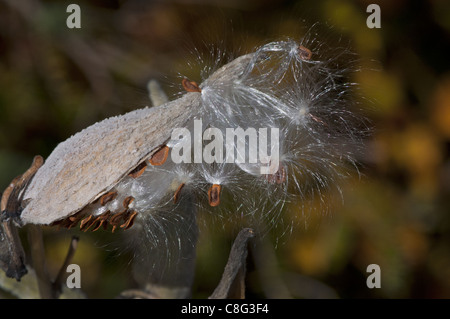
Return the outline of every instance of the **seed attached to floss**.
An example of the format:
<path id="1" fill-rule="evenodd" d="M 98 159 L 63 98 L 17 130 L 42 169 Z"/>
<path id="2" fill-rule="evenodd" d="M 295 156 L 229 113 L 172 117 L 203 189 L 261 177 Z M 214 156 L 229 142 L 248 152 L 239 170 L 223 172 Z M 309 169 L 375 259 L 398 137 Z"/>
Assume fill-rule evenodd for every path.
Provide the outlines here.
<path id="1" fill-rule="evenodd" d="M 110 218 L 109 223 L 113 226 L 112 228 L 112 232 L 113 234 L 115 230 L 120 223 L 121 220 L 124 219 L 125 215 L 127 212 L 127 210 L 124 211 L 119 213 L 118 213 L 114 215 Z"/>
<path id="2" fill-rule="evenodd" d="M 184 89 L 188 92 L 196 92 L 201 93 L 201 90 L 196 82 L 192 81 L 187 80 L 189 79 L 184 78 L 182 81 L 182 85 Z"/>
<path id="3" fill-rule="evenodd" d="M 358 127 L 353 128 L 347 120 L 353 117 L 345 107 L 348 101 L 343 100 L 350 85 L 342 81 L 341 65 L 335 72 L 333 59 L 330 66 L 325 60 L 313 68 L 300 69 L 310 63 L 313 55 L 319 61 L 323 55 L 313 47 L 314 52 L 299 43 L 290 40 L 273 42 L 222 67 L 201 85 L 186 78 L 180 79 L 182 87 L 188 92 L 205 93 L 202 99 L 198 94 L 186 94 L 178 100 L 155 106 L 150 111 L 146 108 L 105 120 L 78 133 L 77 137 L 60 144 L 44 163 L 43 158 L 39 157 L 31 169 L 10 185 L 4 193 L 0 202 L 0 212 L 19 213 L 14 215 L 23 223 L 50 224 L 70 228 L 80 223 L 80 231 L 95 230 L 111 224 L 113 233 L 118 227 L 125 230 L 132 227 L 138 213 L 142 213 L 138 206 L 166 205 L 166 191 L 169 183 L 175 204 L 181 202 L 186 192 L 193 188 L 180 181 L 190 182 L 191 173 L 201 175 L 200 183 L 208 182 L 210 187 L 207 191 L 208 202 L 211 207 L 220 206 L 221 187 L 225 180 L 220 174 L 228 175 L 228 168 L 202 174 L 196 169 L 192 171 L 173 171 L 175 163 L 170 160 L 162 168 L 146 167 L 163 165 L 168 159 L 170 149 L 166 144 L 175 125 L 190 127 L 191 121 L 201 112 L 206 113 L 209 122 L 241 124 L 253 122 L 264 123 L 297 124 L 298 134 L 311 133 L 320 140 L 320 146 L 312 156 L 324 161 L 324 174 L 333 173 L 334 166 L 339 169 L 340 162 L 347 158 L 347 145 L 352 146 Z M 242 187 L 235 185 L 241 193 L 248 189 L 250 207 L 249 213 L 253 214 L 253 196 L 258 196 L 260 190 L 278 188 L 285 192 L 289 182 L 299 193 L 299 198 L 303 197 L 302 188 L 294 175 L 300 167 L 279 163 L 278 170 L 257 178 L 252 184 L 246 180 L 253 180 L 255 166 L 239 166 L 237 179 L 244 183 Z M 328 131 L 334 131 L 334 125 L 339 124 L 334 118 L 342 119 L 343 125 L 337 127 L 345 147 L 341 156 L 328 156 Z M 300 154 L 309 146 L 302 143 L 290 143 L 285 151 L 289 154 Z M 109 169 L 83 170 L 101 161 L 113 164 Z M 318 172 L 312 171 L 312 179 L 321 186 L 324 180 L 321 168 Z M 101 154 L 92 150 L 99 140 L 114 147 L 103 148 Z M 308 119 L 312 127 L 290 121 L 293 116 L 298 120 Z M 168 182 L 173 173 L 178 173 L 182 179 L 174 184 Z M 56 169 L 64 159 L 68 171 Z M 206 94 L 207 87 L 215 90 L 214 94 Z M 270 200 L 277 206 L 282 200 Z M 128 152 L 131 144 L 136 146 L 132 152 Z M 126 195 L 131 192 L 136 198 Z M 99 200 L 91 204 L 92 198 Z M 158 133 L 149 135 L 152 130 Z"/>
<path id="4" fill-rule="evenodd" d="M 286 180 L 286 171 L 285 167 L 281 164 L 280 163 L 279 169 L 274 174 L 270 174 L 266 177 L 268 182 L 271 184 L 279 184 L 277 185 L 284 183 Z"/>
<path id="5" fill-rule="evenodd" d="M 107 203 L 113 200 L 117 197 L 117 192 L 108 192 L 100 198 L 100 202 L 101 206 L 105 206 L 106 204 Z"/>
<path id="6" fill-rule="evenodd" d="M 85 217 L 85 213 L 81 212 L 79 212 L 75 214 L 64 219 L 56 221 L 50 224 L 50 226 L 57 226 L 58 228 L 62 227 L 65 228 L 70 229 L 78 224 L 79 221 L 84 217 Z"/>
<path id="7" fill-rule="evenodd" d="M 123 205 L 125 209 L 128 209 L 130 204 L 134 201 L 134 197 L 133 196 L 129 196 L 125 198 L 123 202 Z"/>
<path id="8" fill-rule="evenodd" d="M 78 224 L 78 222 L 86 215 L 83 213 L 78 213 L 74 215 L 73 215 L 66 219 L 67 220 L 69 224 L 68 223 L 65 227 L 69 229 L 70 229 Z"/>
<path id="9" fill-rule="evenodd" d="M 149 160 L 150 164 L 154 166 L 158 166 L 164 164 L 164 163 L 167 159 L 169 154 L 169 150 L 170 150 L 168 146 L 164 146 L 159 149 L 159 150 L 155 152 Z"/>
<path id="10" fill-rule="evenodd" d="M 134 220 L 137 215 L 137 213 L 138 212 L 134 211 L 132 213 L 127 216 L 125 223 L 120 226 L 122 228 L 125 230 L 126 230 L 132 227 L 133 225 Z"/>
<path id="11" fill-rule="evenodd" d="M 92 217 L 94 216 L 90 215 L 89 216 L 81 220 L 80 225 L 80 230 L 83 231 L 87 231 L 91 225 L 92 225 L 94 221 L 93 222 Z"/>
<path id="12" fill-rule="evenodd" d="M 143 174 L 147 166 L 146 162 L 145 161 L 141 163 L 134 169 L 127 175 L 133 178 L 137 178 Z"/>
<path id="13" fill-rule="evenodd" d="M 210 206 L 215 207 L 219 205 L 220 203 L 220 196 L 221 188 L 222 186 L 218 184 L 214 184 L 209 188 L 208 193 L 208 198 Z"/>
<path id="14" fill-rule="evenodd" d="M 308 49 L 302 45 L 299 45 L 298 47 L 300 58 L 305 61 L 311 60 L 312 54 L 311 50 Z"/>
<path id="15" fill-rule="evenodd" d="M 110 215 L 110 211 L 107 211 L 107 212 L 99 216 L 95 219 L 93 224 L 95 224 L 94 228 L 92 230 L 93 232 L 97 230 L 103 225 L 105 230 L 107 227 L 108 223 L 107 221 Z"/>
<path id="16" fill-rule="evenodd" d="M 185 185 L 185 183 L 181 183 L 183 184 L 180 184 L 176 191 L 175 191 L 173 199 L 174 199 L 174 203 L 177 203 L 179 199 L 180 193 L 183 188 Z"/>

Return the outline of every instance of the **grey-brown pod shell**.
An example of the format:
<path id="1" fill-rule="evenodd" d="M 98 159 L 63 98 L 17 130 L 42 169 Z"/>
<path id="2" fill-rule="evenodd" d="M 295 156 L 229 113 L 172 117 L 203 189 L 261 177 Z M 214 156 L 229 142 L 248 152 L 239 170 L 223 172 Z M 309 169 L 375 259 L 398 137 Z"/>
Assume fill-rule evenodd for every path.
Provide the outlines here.
<path id="1" fill-rule="evenodd" d="M 150 158 L 152 154 L 168 141 L 174 128 L 181 127 L 200 110 L 201 98 L 200 93 L 187 93 L 180 98 L 156 107 L 139 109 L 120 116 L 109 118 L 95 124 L 74 135 L 57 146 L 37 172 L 24 194 L 22 206 L 25 206 L 20 216 L 21 223 L 49 224 L 75 214 L 96 200 L 117 184 L 120 180 L 134 169 L 143 161 Z M 238 58 L 219 69 L 206 80 L 218 83 L 228 83 L 239 76 L 250 61 L 252 53 Z"/>
<path id="2" fill-rule="evenodd" d="M 110 118 L 97 123 L 83 130 L 58 145 L 35 175 L 24 196 L 24 201 L 30 200 L 21 215 L 21 220 L 25 223 L 48 224 L 71 215 L 97 199 L 138 165 L 143 160 L 150 157 L 153 151 L 166 142 L 170 138 L 171 128 L 183 126 L 191 114 L 198 109 L 200 101 L 200 95 L 192 93 L 188 93 L 181 98 L 154 108 L 146 108 L 133 111 L 124 115 Z"/>

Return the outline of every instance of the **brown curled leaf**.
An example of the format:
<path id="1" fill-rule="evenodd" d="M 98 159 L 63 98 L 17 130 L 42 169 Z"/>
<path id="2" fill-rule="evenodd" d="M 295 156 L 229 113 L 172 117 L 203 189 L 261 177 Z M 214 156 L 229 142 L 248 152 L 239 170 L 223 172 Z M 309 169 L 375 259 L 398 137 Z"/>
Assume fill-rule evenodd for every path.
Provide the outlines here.
<path id="1" fill-rule="evenodd" d="M 219 205 L 220 203 L 220 196 L 221 188 L 222 186 L 218 184 L 214 184 L 209 188 L 208 193 L 208 199 L 210 206 L 215 207 Z"/>
<path id="2" fill-rule="evenodd" d="M 196 82 L 187 80 L 186 78 L 182 80 L 182 85 L 184 89 L 188 92 L 201 92 L 201 90 Z"/>

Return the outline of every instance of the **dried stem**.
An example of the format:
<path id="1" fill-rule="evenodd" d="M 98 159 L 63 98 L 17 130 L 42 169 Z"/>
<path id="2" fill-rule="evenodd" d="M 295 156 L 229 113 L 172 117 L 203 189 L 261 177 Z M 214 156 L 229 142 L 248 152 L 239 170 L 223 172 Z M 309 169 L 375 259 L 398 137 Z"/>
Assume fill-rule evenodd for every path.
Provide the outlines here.
<path id="1" fill-rule="evenodd" d="M 79 239 L 77 236 L 73 236 L 71 240 L 67 254 L 63 264 L 60 269 L 56 278 L 52 285 L 53 290 L 58 296 L 62 291 L 62 284 L 65 277 L 67 273 L 66 270 L 68 266 L 71 262 L 77 248 Z"/>
<path id="2" fill-rule="evenodd" d="M 32 264 L 36 274 L 40 296 L 43 299 L 52 299 L 56 298 L 56 294 L 51 282 L 48 271 L 46 262 L 44 245 L 42 233 L 42 229 L 37 225 L 29 225 L 28 232 L 28 237 L 30 248 Z"/>
<path id="3" fill-rule="evenodd" d="M 248 253 L 247 245 L 249 240 L 254 236 L 254 232 L 251 228 L 246 228 L 241 230 L 236 238 L 231 250 L 230 255 L 220 282 L 209 299 L 245 299 L 245 284 L 246 260 Z"/>

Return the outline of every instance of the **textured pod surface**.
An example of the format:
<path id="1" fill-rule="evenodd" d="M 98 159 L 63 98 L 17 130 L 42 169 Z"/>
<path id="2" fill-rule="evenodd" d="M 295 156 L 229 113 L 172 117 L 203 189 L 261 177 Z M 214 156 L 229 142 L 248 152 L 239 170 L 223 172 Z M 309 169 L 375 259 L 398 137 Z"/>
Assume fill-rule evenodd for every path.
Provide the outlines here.
<path id="1" fill-rule="evenodd" d="M 22 206 L 25 206 L 21 214 L 22 223 L 47 224 L 63 219 L 76 213 L 106 193 L 124 177 L 131 172 L 144 160 L 148 158 L 170 139 L 173 128 L 181 127 L 193 116 L 199 112 L 201 103 L 201 95 L 196 92 L 190 92 L 176 100 L 157 107 L 136 110 L 123 115 L 106 119 L 91 126 L 74 135 L 58 145 L 35 175 L 23 198 Z M 217 83 L 226 82 L 240 75 L 253 55 L 249 54 L 238 58 L 218 70 L 206 81 L 213 81 Z"/>
<path id="2" fill-rule="evenodd" d="M 24 223 L 49 224 L 56 220 L 66 217 L 78 211 L 101 196 L 124 176 L 134 169 L 144 158 L 151 156 L 152 151 L 169 139 L 173 127 L 181 126 L 198 107 L 200 102 L 198 94 L 189 93 L 177 100 L 154 108 L 146 108 L 130 112 L 124 115 L 110 118 L 97 123 L 76 134 L 58 145 L 36 174 L 25 194 L 24 199 L 29 201 L 22 213 L 21 218 Z"/>

